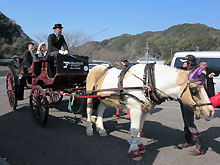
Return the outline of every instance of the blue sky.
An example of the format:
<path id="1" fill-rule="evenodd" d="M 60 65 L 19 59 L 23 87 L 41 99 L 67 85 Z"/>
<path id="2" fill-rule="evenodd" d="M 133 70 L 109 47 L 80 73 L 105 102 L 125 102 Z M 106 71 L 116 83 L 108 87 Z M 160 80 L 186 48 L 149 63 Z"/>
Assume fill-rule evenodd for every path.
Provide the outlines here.
<path id="1" fill-rule="evenodd" d="M 174 25 L 186 23 L 198 23 L 205 24 L 216 29 L 220 29 L 220 0 L 52 0 L 0 0 L 0 11 L 8 17 L 13 20 L 22 27 L 23 31 L 34 40 L 36 35 L 47 35 L 53 32 L 52 28 L 55 23 L 62 23 L 64 27 L 63 32 L 84 32 L 88 37 L 107 28 L 109 29 L 92 37 L 91 40 L 101 41 L 127 33 L 128 34 L 137 34 L 146 31 L 162 31 Z"/>

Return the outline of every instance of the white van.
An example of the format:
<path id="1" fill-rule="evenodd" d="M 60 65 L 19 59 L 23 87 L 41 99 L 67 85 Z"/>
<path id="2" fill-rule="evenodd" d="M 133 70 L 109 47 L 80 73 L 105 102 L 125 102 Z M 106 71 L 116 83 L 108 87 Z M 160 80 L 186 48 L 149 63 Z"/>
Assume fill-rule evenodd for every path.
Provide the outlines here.
<path id="1" fill-rule="evenodd" d="M 218 72 L 220 72 L 220 51 L 190 51 L 186 52 L 176 52 L 173 57 L 171 64 L 171 67 L 181 68 L 183 64 L 180 60 L 181 59 L 182 59 L 187 55 L 193 55 L 197 58 L 196 59 L 197 66 L 199 66 L 200 60 L 205 59 L 207 61 L 208 65 L 208 67 L 213 69 L 214 70 Z M 214 77 L 213 80 L 215 84 L 215 93 L 216 95 L 219 91 L 220 93 L 220 76 L 216 77 Z"/>

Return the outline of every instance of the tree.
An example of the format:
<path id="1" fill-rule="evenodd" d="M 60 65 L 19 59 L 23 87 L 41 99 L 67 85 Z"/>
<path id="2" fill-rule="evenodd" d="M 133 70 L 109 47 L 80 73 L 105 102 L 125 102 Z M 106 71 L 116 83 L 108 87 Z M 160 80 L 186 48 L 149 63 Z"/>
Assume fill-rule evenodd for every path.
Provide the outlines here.
<path id="1" fill-rule="evenodd" d="M 73 48 L 78 46 L 87 42 L 89 42 L 90 38 L 88 36 L 87 37 L 85 33 L 81 32 L 77 31 L 79 32 L 75 31 L 77 32 L 71 32 L 73 33 L 68 32 L 64 32 L 63 34 L 67 43 L 69 47 L 73 47 Z"/>
<path id="2" fill-rule="evenodd" d="M 66 41 L 69 48 L 74 48 L 84 43 L 89 41 L 89 37 L 87 37 L 85 33 L 81 32 L 77 32 L 78 31 L 74 32 L 65 32 L 63 33 L 65 40 Z M 39 43 L 42 42 L 43 42 L 47 43 L 48 35 L 44 34 L 38 34 L 40 35 L 35 35 L 35 36 Z"/>

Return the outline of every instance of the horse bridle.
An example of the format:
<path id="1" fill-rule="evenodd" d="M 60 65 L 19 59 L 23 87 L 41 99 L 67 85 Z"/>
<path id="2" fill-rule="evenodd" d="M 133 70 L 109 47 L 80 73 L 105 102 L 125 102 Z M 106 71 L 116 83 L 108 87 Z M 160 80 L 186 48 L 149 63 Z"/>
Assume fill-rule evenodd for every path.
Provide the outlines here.
<path id="1" fill-rule="evenodd" d="M 198 88 L 199 85 L 196 86 L 198 87 L 195 87 L 191 88 L 190 85 L 191 84 L 202 80 L 204 79 L 195 79 L 197 80 L 189 81 L 188 80 L 187 84 L 182 92 L 180 96 L 181 99 L 183 95 L 186 91 L 189 86 L 190 94 L 192 99 L 195 103 L 196 104 L 191 106 L 195 107 L 199 107 L 208 105 L 212 105 L 212 103 L 205 103 L 201 104 L 197 103 L 195 99 L 192 97 L 198 94 Z"/>
<path id="2" fill-rule="evenodd" d="M 199 79 L 191 81 L 188 81 L 186 86 L 181 94 L 179 99 L 176 99 L 170 96 L 164 92 L 156 88 L 152 83 L 152 80 L 150 84 L 149 81 L 147 84 L 146 80 L 147 82 L 147 78 L 146 73 L 144 75 L 144 76 L 143 80 L 134 74 L 131 75 L 133 75 L 142 81 L 143 81 L 145 87 L 147 85 L 152 91 L 152 89 L 156 92 L 157 90 L 161 92 L 162 93 L 164 93 L 167 97 L 162 99 L 162 98 L 157 95 L 156 98 L 160 100 L 158 101 L 153 101 L 154 103 L 159 104 L 165 101 L 165 99 L 175 100 L 181 102 L 181 99 L 184 93 L 186 92 L 188 86 L 189 88 L 191 97 L 193 98 L 192 99 L 195 103 L 195 104 L 191 106 L 195 107 L 200 107 L 208 105 L 212 105 L 212 103 L 203 103 L 201 104 L 197 103 L 197 102 L 193 97 L 194 96 L 198 94 L 198 86 L 196 89 L 197 91 L 196 90 L 195 92 L 195 88 L 190 88 L 190 84 L 200 81 L 204 80 L 203 79 Z M 148 67 L 146 64 L 145 68 L 145 73 L 146 71 L 148 71 L 148 78 L 153 75 L 152 74 L 149 70 L 152 69 L 152 64 L 151 67 Z M 144 92 L 146 97 L 147 94 L 147 91 L 150 89 L 146 88 L 145 88 Z"/>

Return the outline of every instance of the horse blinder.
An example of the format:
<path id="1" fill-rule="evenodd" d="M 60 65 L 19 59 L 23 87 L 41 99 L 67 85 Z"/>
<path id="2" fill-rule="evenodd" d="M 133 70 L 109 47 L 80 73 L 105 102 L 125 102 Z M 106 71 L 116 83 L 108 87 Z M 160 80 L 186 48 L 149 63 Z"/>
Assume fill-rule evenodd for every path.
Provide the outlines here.
<path id="1" fill-rule="evenodd" d="M 199 90 L 200 86 L 198 85 L 197 85 L 194 87 L 190 87 L 190 83 L 194 83 L 193 82 L 189 82 L 189 88 L 191 96 L 193 100 L 196 104 L 192 106 L 194 107 L 197 108 L 195 107 L 200 107 L 208 105 L 212 105 L 212 103 L 200 103 L 200 104 L 196 102 L 194 98 L 195 96 L 199 96 L 199 92 L 200 88 Z"/>
<path id="2" fill-rule="evenodd" d="M 189 85 L 189 89 L 192 96 L 195 96 L 199 95 L 199 91 L 198 87 L 190 87 Z"/>

